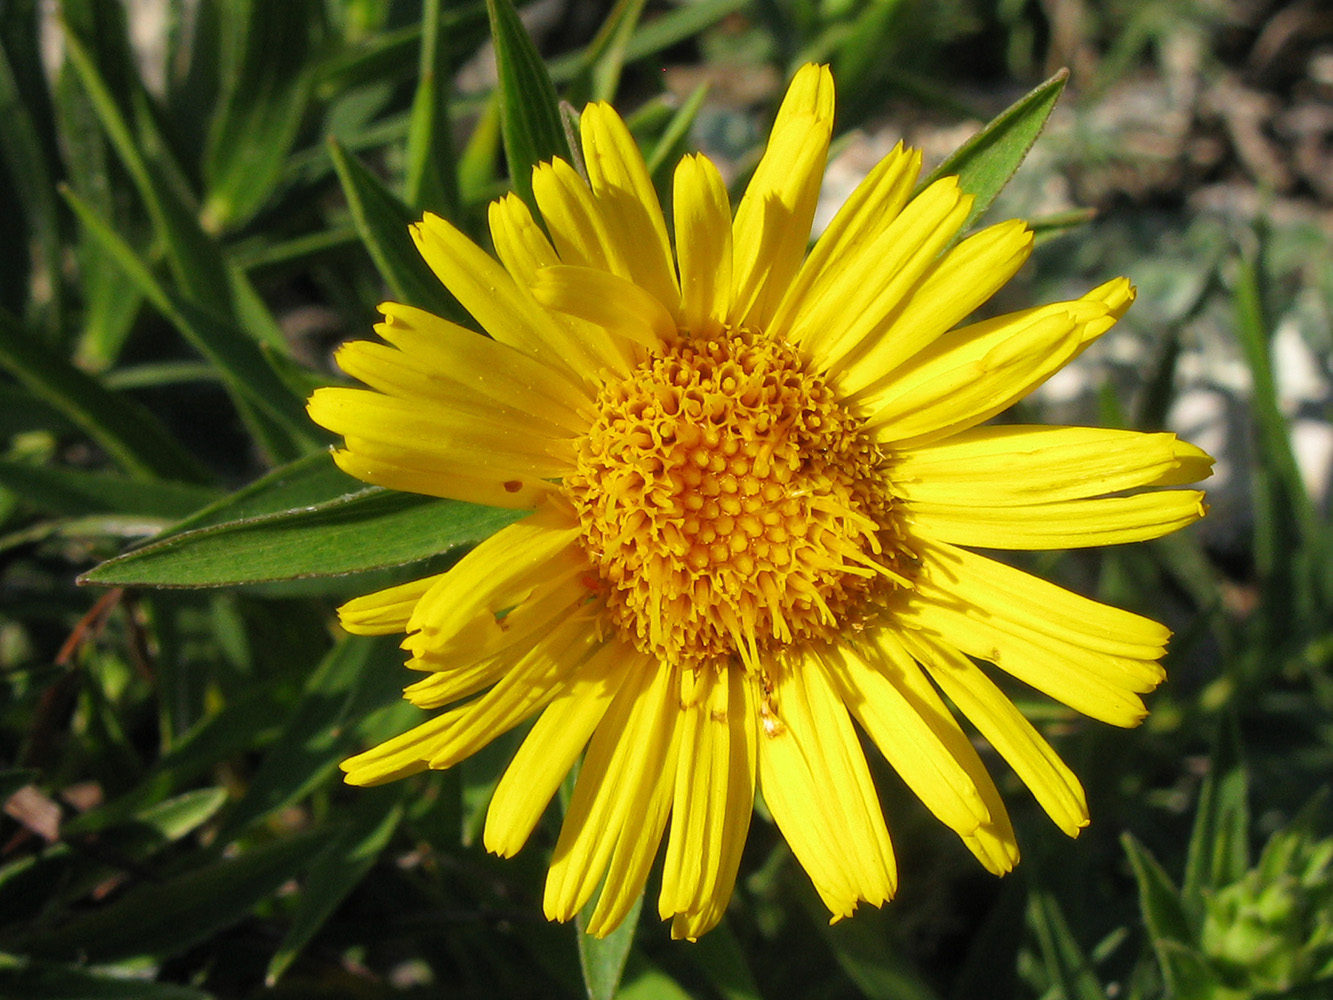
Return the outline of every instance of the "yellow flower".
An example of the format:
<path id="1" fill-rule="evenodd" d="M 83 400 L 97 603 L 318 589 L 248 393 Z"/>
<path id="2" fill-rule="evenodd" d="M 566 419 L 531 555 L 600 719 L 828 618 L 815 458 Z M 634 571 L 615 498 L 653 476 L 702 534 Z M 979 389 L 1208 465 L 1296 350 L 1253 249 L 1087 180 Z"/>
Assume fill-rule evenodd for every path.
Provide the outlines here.
<path id="1" fill-rule="evenodd" d="M 720 174 L 705 157 L 685 157 L 674 174 L 674 246 L 639 150 L 610 106 L 589 105 L 580 121 L 587 180 L 561 160 L 537 167 L 532 181 L 545 232 L 515 195 L 490 206 L 496 261 L 444 220 L 429 215 L 412 231 L 425 260 L 490 338 L 404 304 L 384 304 L 383 340 L 345 344 L 338 362 L 370 389 L 322 388 L 309 400 L 312 418 L 347 441 L 334 458 L 351 475 L 391 488 L 533 512 L 481 544 L 446 573 L 354 600 L 340 610 L 351 633 L 407 632 L 408 667 L 425 672 L 405 696 L 437 717 L 344 763 L 348 781 L 364 786 L 455 764 L 505 732 L 537 716 L 497 787 L 485 822 L 485 846 L 506 857 L 519 851 L 568 772 L 583 757 L 544 889 L 547 917 L 566 921 L 605 883 L 588 929 L 605 935 L 627 915 L 667 835 L 658 910 L 677 936 L 697 938 L 724 914 L 758 793 L 835 919 L 894 896 L 896 861 L 856 723 L 923 802 L 995 874 L 1011 870 L 1019 854 L 1004 805 L 946 698 L 1006 760 L 1059 827 L 1073 837 L 1088 821 L 1080 783 L 976 661 L 984 661 L 1082 713 L 1117 726 L 1135 726 L 1147 713 L 1139 696 L 1159 684 L 1166 628 L 1076 595 L 964 548 L 1059 549 L 1157 538 L 1202 516 L 1202 494 L 1191 490 L 1125 491 L 1194 482 L 1208 475 L 1210 458 L 1172 435 L 1067 427 L 981 426 L 1065 365 L 1124 314 L 1135 293 L 1116 278 L 1079 298 L 954 328 L 1005 283 L 1029 256 L 1033 235 L 1021 221 L 1003 222 L 954 243 L 973 200 L 948 177 L 912 197 L 921 156 L 899 145 L 874 170 L 805 255 L 834 115 L 829 70 L 806 65 L 790 84 L 765 153 L 733 218 Z"/>

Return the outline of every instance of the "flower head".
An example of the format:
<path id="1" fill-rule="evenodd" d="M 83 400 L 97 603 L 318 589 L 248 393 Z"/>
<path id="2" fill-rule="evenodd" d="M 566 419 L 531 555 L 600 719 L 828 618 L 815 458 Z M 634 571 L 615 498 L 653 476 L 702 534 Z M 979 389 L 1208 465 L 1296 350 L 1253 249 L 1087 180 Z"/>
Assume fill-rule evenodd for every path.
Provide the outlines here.
<path id="1" fill-rule="evenodd" d="M 1160 537 L 1203 515 L 1201 493 L 1185 490 L 1125 491 L 1194 482 L 1208 474 L 1210 458 L 1169 434 L 982 423 L 1031 391 L 1113 325 L 1134 298 L 1129 282 L 1116 278 L 1080 298 L 956 327 L 1011 277 L 1031 252 L 1031 231 L 1006 221 L 958 241 L 973 200 L 949 177 L 912 196 L 921 156 L 899 145 L 872 171 L 807 256 L 806 247 L 831 131 L 834 89 L 828 69 L 806 65 L 792 82 L 759 165 L 733 218 L 720 174 L 705 157 L 685 157 L 673 179 L 674 245 L 642 158 L 620 118 L 606 104 L 587 107 L 580 122 L 587 179 L 561 160 L 537 167 L 532 184 L 543 227 L 512 194 L 490 206 L 494 259 L 444 220 L 428 215 L 413 231 L 424 258 L 490 338 L 406 305 L 384 304 L 379 342 L 347 343 L 338 362 L 370 388 L 321 388 L 309 402 L 313 419 L 346 438 L 334 459 L 353 476 L 390 488 L 532 511 L 439 575 L 351 601 L 340 610 L 345 628 L 358 633 L 404 632 L 409 667 L 424 672 L 405 696 L 438 716 L 344 763 L 349 782 L 368 785 L 456 763 L 535 715 L 489 806 L 484 843 L 502 856 L 519 851 L 573 764 L 583 761 L 554 852 L 544 898 L 548 917 L 568 920 L 605 882 L 589 930 L 606 934 L 627 915 L 666 836 L 659 910 L 678 936 L 697 937 L 722 918 L 758 793 L 835 918 L 892 898 L 898 881 L 890 838 L 858 734 L 858 725 L 917 795 L 993 873 L 1011 870 L 1019 854 L 1003 802 L 946 698 L 1018 773 L 1053 820 L 1072 837 L 1088 820 L 1081 785 L 989 676 L 1005 672 L 1092 718 L 1131 727 L 1147 714 L 1139 696 L 1158 685 L 1167 630 L 1150 620 L 1087 600 L 967 548 L 1060 549 Z"/>

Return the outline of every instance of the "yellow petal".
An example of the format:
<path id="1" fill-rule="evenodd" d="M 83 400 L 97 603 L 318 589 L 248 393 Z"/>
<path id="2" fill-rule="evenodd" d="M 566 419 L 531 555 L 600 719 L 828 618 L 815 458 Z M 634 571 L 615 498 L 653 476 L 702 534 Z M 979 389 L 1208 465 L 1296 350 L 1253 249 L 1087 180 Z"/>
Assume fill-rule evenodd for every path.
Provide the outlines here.
<path id="1" fill-rule="evenodd" d="M 891 473 L 894 495 L 912 502 L 948 503 L 965 506 L 1004 506 L 1087 498 L 1144 486 L 1184 485 L 1210 476 L 1212 460 L 1206 453 L 1168 433 L 1153 434 L 1098 428 L 1016 425 L 977 427 L 935 443 L 894 455 Z"/>
<path id="2" fill-rule="evenodd" d="M 991 818 L 977 789 L 944 740 L 952 735 L 939 710 L 939 704 L 912 697 L 920 685 L 912 685 L 908 676 L 919 668 L 905 657 L 898 662 L 877 657 L 873 666 L 849 647 L 826 652 L 824 661 L 838 692 L 894 770 L 932 813 L 961 835 L 969 835 Z"/>
<path id="3" fill-rule="evenodd" d="M 413 239 L 427 264 L 460 303 L 495 340 L 535 357 L 554 369 L 568 368 L 560 349 L 567 337 L 555 321 L 541 310 L 518 286 L 505 268 L 446 220 L 427 212 L 421 222 L 411 228 Z"/>
<path id="4" fill-rule="evenodd" d="M 617 641 L 610 641 L 581 666 L 537 720 L 498 783 L 487 811 L 483 840 L 487 850 L 505 857 L 514 855 L 523 846 L 557 789 L 577 760 L 626 678 L 653 669 L 646 656 Z"/>
<path id="5" fill-rule="evenodd" d="M 694 334 L 712 336 L 725 322 L 731 306 L 732 270 L 732 239 L 730 206 L 725 185 L 716 167 L 704 156 L 685 156 L 680 162 L 674 175 L 673 202 L 682 298 L 682 324 Z"/>
<path id="6" fill-rule="evenodd" d="M 832 367 L 840 392 L 850 395 L 877 384 L 898 366 L 972 313 L 1010 279 L 1030 256 L 1034 235 L 1023 222 L 1012 221 L 987 228 L 961 242 L 920 279 L 894 308 L 869 327 L 852 352 Z"/>
<path id="7" fill-rule="evenodd" d="M 676 322 L 658 300 L 638 285 L 608 272 L 592 268 L 561 265 L 542 270 L 532 293 L 546 307 L 574 316 L 598 327 L 610 334 L 651 349 L 657 349 L 677 334 Z"/>
<path id="8" fill-rule="evenodd" d="M 569 920 L 591 897 L 617 851 L 628 851 L 623 860 L 638 860 L 648 846 L 655 853 L 670 804 L 670 782 L 675 776 L 679 710 L 676 699 L 680 683 L 675 669 L 651 667 L 628 676 L 591 740 L 563 822 L 547 878 L 543 906 L 548 920 Z M 611 885 L 609 880 L 605 891 L 615 892 L 617 901 L 627 892 L 640 890 L 643 886 Z M 646 877 L 646 868 L 626 872 Z"/>
<path id="9" fill-rule="evenodd" d="M 772 677 L 772 692 L 763 705 L 759 741 L 759 781 L 766 805 L 836 921 L 851 915 L 860 899 L 877 906 L 893 897 L 897 882 L 896 865 L 875 788 L 847 711 L 815 657 L 807 657 L 803 662 Z"/>
<path id="10" fill-rule="evenodd" d="M 956 177 L 945 177 L 929 186 L 868 242 L 846 253 L 840 267 L 811 289 L 792 323 L 789 337 L 800 344 L 814 366 L 822 371 L 835 367 L 894 312 L 904 298 L 937 261 L 967 217 L 974 199 L 961 191 Z"/>
<path id="11" fill-rule="evenodd" d="M 733 887 L 753 808 L 757 775 L 756 754 L 757 705 L 753 703 L 752 689 L 740 671 L 707 669 L 685 672 L 682 698 L 681 751 L 678 757 L 671 830 L 665 856 L 659 905 L 660 916 L 673 919 L 673 936 L 696 938 L 719 920 Z"/>
<path id="12" fill-rule="evenodd" d="M 628 279 L 656 298 L 663 308 L 674 314 L 680 300 L 665 222 L 655 189 L 641 153 L 621 118 L 608 103 L 596 103 L 586 107 L 580 119 L 580 129 L 585 163 L 593 193 L 606 220 L 608 233 L 625 270 L 614 272 Z"/>
<path id="13" fill-rule="evenodd" d="M 906 512 L 917 534 L 956 544 L 1018 550 L 1080 548 L 1141 541 L 1161 537 L 1195 522 L 1206 514 L 1202 491 L 1167 490 L 1122 497 L 1107 497 L 1036 504 L 987 507 L 927 502 L 913 503 Z"/>
<path id="14" fill-rule="evenodd" d="M 347 474 L 365 482 L 390 489 L 502 508 L 532 510 L 555 492 L 556 486 L 532 475 L 526 467 L 480 469 L 476 464 L 439 455 L 403 452 L 396 456 L 397 461 L 370 455 L 364 452 L 341 449 L 331 453 L 335 463 Z"/>
<path id="15" fill-rule="evenodd" d="M 895 371 L 891 380 L 857 402 L 868 415 L 866 428 L 889 450 L 905 450 L 963 431 L 999 413 L 1073 359 L 1081 348 L 1083 324 L 1104 319 L 1106 310 L 1098 303 L 1075 308 L 1063 303 L 1019 316 L 987 321 L 945 336 Z"/>
<path id="16" fill-rule="evenodd" d="M 826 160 L 833 119 L 834 90 L 832 77 L 827 67 L 806 65 L 796 73 L 781 106 L 765 151 L 739 205 L 733 225 L 734 256 L 733 271 L 734 293 L 730 320 L 734 325 L 765 328 L 798 269 L 805 253 Z"/>
<path id="17" fill-rule="evenodd" d="M 414 365 L 452 383 L 468 393 L 484 397 L 523 412 L 528 412 L 576 434 L 586 429 L 587 421 L 578 414 L 594 395 L 583 381 L 573 380 L 566 368 L 547 366 L 529 356 L 423 310 L 397 303 L 385 302 L 379 308 L 385 320 L 374 328 L 379 336 L 402 351 Z"/>
<path id="18" fill-rule="evenodd" d="M 531 516 L 496 532 L 466 555 L 420 598 L 407 626 L 417 635 L 409 636 L 404 645 L 418 655 L 433 647 L 444 646 L 463 630 L 476 627 L 478 620 L 496 632 L 504 630 L 497 617 L 519 604 L 553 576 L 566 577 L 568 570 L 587 563 L 578 542 L 580 532 L 576 517 L 563 503 L 553 503 Z"/>
<path id="19" fill-rule="evenodd" d="M 411 612 L 422 595 L 441 578 L 440 574 L 422 578 L 352 599 L 338 608 L 339 622 L 345 630 L 356 635 L 382 635 L 405 631 Z"/>
<path id="20" fill-rule="evenodd" d="M 971 660 L 945 645 L 928 642 L 923 635 L 917 635 L 919 643 L 930 646 L 930 654 L 921 658 L 921 662 L 943 692 L 976 727 L 980 733 L 1010 765 L 1059 828 L 1073 838 L 1088 822 L 1087 803 L 1081 784 L 1056 753 L 1012 703 Z"/>
<path id="21" fill-rule="evenodd" d="M 915 661 L 923 659 L 920 648 L 906 645 L 914 636 L 900 630 L 882 629 L 870 637 L 873 647 L 880 655 L 880 668 L 891 670 L 897 682 L 915 704 L 920 706 L 949 752 L 962 768 L 981 799 L 987 818 L 970 832 L 958 831 L 964 844 L 991 874 L 1002 875 L 1013 869 L 1019 858 L 1018 846 L 1004 803 L 975 749 Z"/>
<path id="22" fill-rule="evenodd" d="M 854 260 L 860 248 L 873 242 L 896 218 L 907 201 L 921 169 L 921 154 L 919 150 L 905 148 L 900 141 L 872 170 L 840 208 L 808 256 L 775 314 L 769 328 L 773 336 L 795 341 L 792 330 L 795 317 L 809 307 L 812 291 L 830 281 Z"/>

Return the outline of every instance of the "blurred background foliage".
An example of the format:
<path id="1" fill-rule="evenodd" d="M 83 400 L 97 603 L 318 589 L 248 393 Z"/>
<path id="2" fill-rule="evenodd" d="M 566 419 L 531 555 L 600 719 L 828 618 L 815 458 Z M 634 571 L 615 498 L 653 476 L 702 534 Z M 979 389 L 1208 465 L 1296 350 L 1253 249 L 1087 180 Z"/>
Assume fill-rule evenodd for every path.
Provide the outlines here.
<path id="1" fill-rule="evenodd" d="M 506 0 L 199 0 L 7 0 L 0 8 L 0 824 L 0 996 L 22 998 L 378 997 L 382 996 L 867 997 L 893 1000 L 1328 997 L 1333 989 L 1333 828 L 1321 790 L 1333 772 L 1333 558 L 1328 521 L 1330 348 L 1333 344 L 1333 14 L 1318 0 L 541 0 L 515 12 Z M 902 135 L 934 161 L 1061 65 L 1072 79 L 1039 147 L 990 214 L 1036 218 L 1044 243 L 996 309 L 1073 293 L 1120 272 L 1138 281 L 1141 299 L 1115 334 L 1022 407 L 1024 417 L 1174 429 L 1219 455 L 1211 519 L 1183 536 L 1120 550 L 1039 557 L 1030 565 L 1078 590 L 1167 620 L 1176 631 L 1166 684 L 1141 731 L 1116 732 L 1018 695 L 1086 783 L 1095 821 L 1076 843 L 1065 841 L 1000 766 L 1026 859 L 1004 882 L 986 876 L 888 773 L 879 775 L 904 874 L 900 899 L 833 927 L 772 827 L 756 822 L 728 920 L 697 945 L 672 944 L 654 918 L 600 943 L 541 920 L 539 898 L 553 823 L 513 862 L 490 859 L 477 843 L 480 818 L 511 739 L 453 770 L 367 791 L 341 786 L 338 759 L 409 724 L 394 643 L 340 637 L 330 614 L 338 600 L 443 564 L 504 519 L 366 490 L 329 464 L 326 438 L 301 411 L 308 390 L 333 379 L 331 347 L 369 332 L 375 304 L 389 296 L 460 318 L 457 307 L 415 256 L 404 227 L 429 209 L 482 237 L 485 203 L 510 186 L 506 158 L 550 156 L 567 140 L 534 108 L 614 98 L 664 182 L 682 150 L 704 147 L 741 184 L 787 74 L 810 59 L 832 63 L 839 88 L 838 138 L 827 187 L 834 200 Z M 76 586 L 77 575 L 151 537 L 154 544 L 100 577 L 127 586 Z"/>

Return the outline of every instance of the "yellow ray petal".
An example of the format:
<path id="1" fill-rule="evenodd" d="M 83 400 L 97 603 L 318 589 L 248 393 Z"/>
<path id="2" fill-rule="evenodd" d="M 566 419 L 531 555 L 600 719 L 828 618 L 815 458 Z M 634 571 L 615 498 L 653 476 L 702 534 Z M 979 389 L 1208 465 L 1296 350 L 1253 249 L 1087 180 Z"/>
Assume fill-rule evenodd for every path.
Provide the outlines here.
<path id="1" fill-rule="evenodd" d="M 872 648 L 879 653 L 881 669 L 891 670 L 899 686 L 928 717 L 941 740 L 965 772 L 979 795 L 988 818 L 969 833 L 959 832 L 964 844 L 991 874 L 1002 875 L 1012 870 L 1019 860 L 1018 846 L 1005 806 L 989 774 L 974 748 L 917 663 L 923 657 L 918 647 L 906 645 L 913 636 L 899 630 L 881 629 L 871 637 Z"/>
<path id="2" fill-rule="evenodd" d="M 998 626 L 1002 623 L 979 620 L 955 600 L 917 592 L 897 616 L 906 629 L 923 629 L 966 654 L 987 661 L 1077 711 L 1115 726 L 1134 727 L 1147 716 L 1146 708 L 1127 680 L 1113 680 L 1117 663 L 1110 658 L 1085 652 L 1075 658 L 1051 650 L 1051 643 L 1035 633 L 1029 636 L 1016 635 Z"/>
<path id="3" fill-rule="evenodd" d="M 733 225 L 733 305 L 729 319 L 737 326 L 765 327 L 798 269 L 805 253 L 826 160 L 833 119 L 834 87 L 829 68 L 806 65 L 793 78 L 775 121 L 768 145 L 739 205 Z"/>
<path id="4" fill-rule="evenodd" d="M 579 757 L 625 679 L 653 668 L 646 656 L 615 640 L 607 643 L 576 671 L 535 723 L 497 785 L 487 812 L 483 839 L 487 850 L 505 857 L 514 855 L 525 843 L 557 789 Z"/>
<path id="5" fill-rule="evenodd" d="M 912 504 L 906 513 L 918 534 L 956 544 L 1018 550 L 1079 548 L 1148 540 L 1171 533 L 1203 517 L 1206 511 L 1201 490 L 1166 490 L 1121 497 L 1107 497 L 1036 504 L 987 507 L 925 502 Z"/>
<path id="6" fill-rule="evenodd" d="M 757 713 L 751 688 L 740 671 L 704 669 L 683 674 L 681 748 L 678 758 L 670 836 L 664 862 L 658 913 L 665 919 L 673 917 L 673 936 L 697 937 L 712 926 L 708 919 L 719 918 L 731 893 L 753 810 L 756 779 L 756 747 Z"/>
<path id="7" fill-rule="evenodd" d="M 840 208 L 809 254 L 771 321 L 770 332 L 791 341 L 794 318 L 807 308 L 814 289 L 821 287 L 852 262 L 860 248 L 874 241 L 896 218 L 907 201 L 921 169 L 921 154 L 919 150 L 905 148 L 901 142 L 877 164 Z"/>
<path id="8" fill-rule="evenodd" d="M 892 897 L 897 885 L 896 863 L 873 783 L 845 705 L 833 689 L 821 664 L 812 656 L 772 678 L 772 694 L 762 708 L 759 743 L 760 785 L 770 812 L 836 920 L 850 915 L 860 899 L 878 906 Z"/>
<path id="9" fill-rule="evenodd" d="M 1081 348 L 1083 323 L 1104 319 L 1104 306 L 1092 305 L 1077 311 L 1060 304 L 1017 319 L 989 321 L 944 337 L 895 371 L 891 383 L 856 401 L 867 414 L 867 429 L 889 450 L 906 450 L 969 428 L 1002 411 L 1073 359 Z"/>
<path id="10" fill-rule="evenodd" d="M 670 313 L 676 313 L 680 298 L 665 222 L 655 189 L 640 151 L 621 118 L 607 103 L 597 103 L 586 107 L 579 121 L 585 163 L 593 193 L 606 220 L 608 232 L 616 249 L 616 257 L 623 260 L 627 273 L 617 272 L 648 292 Z"/>
<path id="11" fill-rule="evenodd" d="M 676 337 L 677 329 L 674 319 L 654 296 L 629 280 L 595 268 L 560 265 L 543 270 L 532 289 L 536 299 L 548 308 L 579 318 L 613 335 L 651 349 L 660 348 L 663 343 Z"/>
<path id="12" fill-rule="evenodd" d="M 501 508 L 527 510 L 533 509 L 555 492 L 556 486 L 532 475 L 527 468 L 496 468 L 480 469 L 474 464 L 441 456 L 407 452 L 399 455 L 396 461 L 369 455 L 364 452 L 341 449 L 331 453 L 335 463 L 347 474 L 362 481 L 390 489 Z"/>
<path id="13" fill-rule="evenodd" d="M 1180 485 L 1196 482 L 1211 474 L 1212 457 L 1173 435 L 1097 428 L 1015 425 L 975 427 L 940 442 L 894 455 L 891 473 L 894 494 L 908 501 L 946 503 L 967 506 L 1004 506 L 1086 498 L 1144 486 Z"/>
<path id="14" fill-rule="evenodd" d="M 951 594 L 963 610 L 1005 625 L 1006 630 L 1033 633 L 1089 651 L 1146 663 L 1132 674 L 1145 681 L 1159 682 L 1163 675 L 1156 663 L 1163 653 L 1171 632 L 1164 626 L 1145 617 L 1083 597 L 1016 568 L 954 546 L 920 539 L 912 542 L 922 561 L 918 583 L 936 601 L 943 604 Z"/>
<path id="15" fill-rule="evenodd" d="M 496 617 L 524 601 L 532 592 L 554 577 L 565 577 L 570 569 L 587 562 L 578 544 L 579 528 L 575 514 L 563 503 L 551 503 L 529 517 L 496 532 L 466 555 L 420 598 L 407 626 L 418 635 L 408 637 L 404 645 L 419 655 L 432 648 L 448 644 L 459 632 L 474 626 L 478 618 L 495 632 L 504 630 Z"/>
<path id="16" fill-rule="evenodd" d="M 348 784 L 375 785 L 426 769 L 444 769 L 476 751 L 512 728 L 554 696 L 563 677 L 568 675 L 597 643 L 595 630 L 586 623 L 574 623 L 555 630 L 513 664 L 488 693 L 341 763 Z"/>
<path id="17" fill-rule="evenodd" d="M 501 482 L 516 472 L 539 478 L 559 478 L 574 467 L 573 442 L 570 438 L 545 437 L 520 424 L 516 426 L 489 418 L 486 413 L 439 401 L 407 400 L 372 391 L 339 387 L 323 387 L 312 394 L 306 407 L 313 421 L 345 437 L 347 450 L 411 466 L 413 456 L 429 462 L 432 457 L 468 465 L 478 479 L 493 475 Z"/>
<path id="18" fill-rule="evenodd" d="M 1015 274 L 1030 255 L 1034 236 L 1023 222 L 1013 221 L 992 226 L 966 239 L 947 253 L 903 298 L 890 312 L 868 329 L 853 351 L 835 365 L 836 383 L 847 396 L 879 383 L 894 369 L 965 318 L 986 301 Z"/>
<path id="19" fill-rule="evenodd" d="M 944 693 L 977 728 L 980 733 L 1010 765 L 1059 828 L 1073 838 L 1089 822 L 1086 799 L 1080 782 L 1032 725 L 971 660 L 946 645 L 929 642 L 923 634 L 917 634 L 918 645 L 929 646 L 929 653 L 919 660 Z"/>
<path id="20" fill-rule="evenodd" d="M 569 370 L 561 349 L 567 337 L 561 327 L 537 306 L 518 286 L 505 268 L 446 220 L 428 213 L 411 230 L 414 241 L 427 264 L 460 303 L 494 339 L 539 359 L 551 368 Z"/>
<path id="21" fill-rule="evenodd" d="M 674 175 L 673 204 L 682 296 L 682 323 L 689 331 L 706 336 L 713 335 L 725 321 L 731 306 L 732 270 L 732 239 L 730 206 L 725 185 L 716 167 L 704 156 L 685 156 L 680 162 Z"/>
<path id="22" fill-rule="evenodd" d="M 845 254 L 842 266 L 810 291 L 800 312 L 793 318 L 790 337 L 799 343 L 815 367 L 823 371 L 835 367 L 890 315 L 936 262 L 967 217 L 973 198 L 961 191 L 956 177 L 947 177 L 935 182 L 910 202 L 874 239 Z"/>
<path id="23" fill-rule="evenodd" d="M 411 612 L 422 595 L 441 578 L 443 573 L 414 580 L 350 600 L 337 609 L 340 623 L 345 630 L 355 635 L 382 635 L 405 631 Z"/>
<path id="24" fill-rule="evenodd" d="M 546 883 L 543 906 L 548 920 L 569 920 L 591 896 L 623 840 L 650 840 L 654 852 L 663 832 L 648 825 L 659 818 L 655 808 L 662 781 L 675 776 L 679 710 L 676 700 L 680 684 L 676 670 L 652 664 L 627 678 L 591 739 L 556 845 Z M 663 809 L 660 818 L 664 826 L 666 815 Z"/>
<path id="25" fill-rule="evenodd" d="M 874 666 L 853 650 L 847 647 L 825 653 L 823 660 L 839 694 L 892 767 L 929 810 L 959 835 L 969 835 L 991 818 L 971 779 L 943 740 L 951 735 L 934 703 L 912 698 L 913 688 L 905 674 L 917 669 L 911 661 L 897 662 L 877 658 Z"/>
<path id="26" fill-rule="evenodd" d="M 527 205 L 516 195 L 511 193 L 491 204 L 489 215 L 490 228 L 497 257 L 513 277 L 519 289 L 529 294 L 542 269 L 559 264 L 560 260 L 543 231 L 533 218 Z M 592 381 L 599 369 L 610 366 L 613 370 L 626 370 L 628 358 L 621 345 L 611 342 L 601 330 L 569 329 L 570 324 L 557 322 L 562 328 L 560 341 L 552 344 L 567 361 L 571 368 L 585 376 L 585 385 Z"/>
<path id="27" fill-rule="evenodd" d="M 400 349 L 416 365 L 469 391 L 524 412 L 529 412 L 576 434 L 586 428 L 586 419 L 578 415 L 594 395 L 584 382 L 573 379 L 566 368 L 548 366 L 521 352 L 418 308 L 388 301 L 379 307 L 385 320 L 374 328 L 379 337 Z"/>

